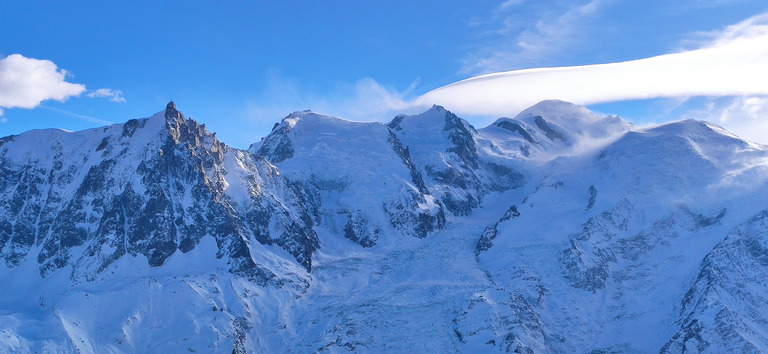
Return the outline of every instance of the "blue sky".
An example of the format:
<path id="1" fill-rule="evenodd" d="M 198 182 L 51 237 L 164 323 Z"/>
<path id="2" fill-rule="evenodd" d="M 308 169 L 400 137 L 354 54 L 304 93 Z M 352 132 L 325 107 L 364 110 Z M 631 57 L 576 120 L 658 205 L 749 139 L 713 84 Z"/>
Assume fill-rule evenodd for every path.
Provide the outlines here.
<path id="1" fill-rule="evenodd" d="M 205 124 L 225 142 L 236 147 L 246 147 L 268 133 L 273 124 L 292 111 L 306 109 L 354 120 L 388 120 L 396 114 L 421 111 L 429 98 L 482 127 L 496 116 L 514 116 L 528 100 L 513 105 L 508 97 L 530 92 L 532 99 L 562 98 L 550 88 L 563 87 L 560 75 L 537 76 L 538 91 L 516 84 L 488 87 L 471 81 L 457 97 L 437 88 L 479 75 L 523 69 L 580 66 L 630 61 L 709 48 L 734 38 L 768 36 L 768 2 L 743 0 L 620 1 L 616 0 L 566 1 L 507 0 L 503 1 L 298 1 L 169 2 L 161 1 L 114 2 L 4 1 L 0 5 L 0 136 L 41 128 L 84 129 L 154 114 L 173 98 L 182 112 Z M 590 95 L 576 97 L 596 111 L 620 115 L 639 124 L 687 118 L 708 119 L 752 140 L 768 143 L 768 95 L 768 87 L 720 90 L 721 76 L 712 76 L 713 89 L 641 92 L 632 91 L 638 78 L 651 77 L 642 73 L 625 79 L 627 93 L 619 98 L 592 91 L 601 81 L 585 79 Z M 471 95 L 486 96 L 487 90 L 503 90 L 507 96 L 491 113 Z M 760 73 L 761 47 L 757 44 L 753 62 L 737 63 L 745 71 L 734 74 L 750 78 L 747 69 Z M 692 77 L 669 77 L 661 68 L 658 87 L 668 87 L 673 80 L 693 81 Z M 618 71 L 658 70 L 641 62 L 640 67 L 618 66 Z M 603 69 L 590 67 L 582 72 L 590 74 L 601 75 Z M 735 50 L 727 59 L 745 57 Z M 708 75 L 713 71 L 703 67 L 700 75 Z M 722 52 L 733 49 L 727 42 Z M 741 81 L 729 84 L 740 88 Z"/>

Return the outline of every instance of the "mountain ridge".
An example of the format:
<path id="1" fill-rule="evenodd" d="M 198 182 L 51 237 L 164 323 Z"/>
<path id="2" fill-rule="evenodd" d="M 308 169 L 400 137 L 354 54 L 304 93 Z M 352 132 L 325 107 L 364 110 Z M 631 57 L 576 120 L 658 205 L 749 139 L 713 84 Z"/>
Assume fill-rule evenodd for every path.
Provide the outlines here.
<path id="1" fill-rule="evenodd" d="M 439 105 L 417 115 L 399 115 L 389 122 L 356 122 L 306 111 L 289 114 L 265 138 L 244 150 L 228 147 L 202 125 L 183 116 L 172 102 L 152 117 L 79 132 L 33 131 L 0 139 L 0 280 L 12 287 L 0 301 L 0 348 L 13 351 L 116 352 L 178 350 L 225 352 L 264 351 L 403 351 L 407 350 L 560 352 L 768 350 L 758 334 L 768 332 L 768 300 L 759 294 L 768 287 L 760 278 L 768 269 L 761 254 L 768 239 L 763 217 L 768 207 L 760 196 L 768 191 L 768 148 L 744 141 L 712 124 L 689 120 L 641 129 L 614 116 L 602 117 L 565 101 L 545 101 L 511 118 L 501 118 L 480 130 Z"/>

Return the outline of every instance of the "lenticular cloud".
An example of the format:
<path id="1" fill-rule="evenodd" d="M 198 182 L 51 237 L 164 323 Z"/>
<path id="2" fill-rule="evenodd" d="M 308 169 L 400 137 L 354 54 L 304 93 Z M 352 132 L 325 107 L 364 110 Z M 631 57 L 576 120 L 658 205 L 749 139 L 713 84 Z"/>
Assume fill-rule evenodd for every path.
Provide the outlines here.
<path id="1" fill-rule="evenodd" d="M 717 35 L 708 45 L 698 49 L 625 62 L 580 66 L 532 69 L 512 71 L 484 75 L 468 79 L 433 90 L 418 98 L 415 103 L 420 105 L 443 104 L 462 114 L 499 115 L 514 113 L 545 99 L 555 98 L 584 105 L 617 101 L 666 97 L 768 95 L 768 31 L 768 14 L 762 14 L 730 27 Z"/>
<path id="2" fill-rule="evenodd" d="M 43 101 L 51 99 L 63 101 L 72 96 L 77 96 L 86 90 L 84 85 L 72 83 L 66 81 L 67 72 L 59 69 L 52 61 L 27 58 L 19 54 L 14 54 L 0 59 L 0 108 L 33 108 L 37 106 Z"/>

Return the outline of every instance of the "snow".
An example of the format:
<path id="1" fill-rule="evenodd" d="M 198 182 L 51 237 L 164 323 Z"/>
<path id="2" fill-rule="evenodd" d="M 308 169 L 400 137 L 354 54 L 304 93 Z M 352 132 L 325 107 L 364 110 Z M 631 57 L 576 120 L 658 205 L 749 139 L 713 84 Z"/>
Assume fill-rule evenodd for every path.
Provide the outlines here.
<path id="1" fill-rule="evenodd" d="M 306 111 L 289 114 L 275 130 L 290 140 L 293 156 L 272 164 L 248 152 L 228 148 L 224 150 L 225 192 L 235 208 L 245 209 L 249 197 L 265 196 L 298 219 L 287 181 L 315 188 L 320 201 L 314 223 L 322 247 L 314 253 L 312 273 L 305 271 L 284 248 L 247 240 L 253 262 L 279 275 L 282 283 L 262 285 L 228 273 L 230 259 L 221 256 L 214 237 L 206 235 L 190 253 L 175 252 L 161 267 L 150 268 L 145 257 L 124 255 L 94 280 L 71 279 L 72 264 L 42 279 L 34 256 L 12 269 L 0 264 L 0 283 L 9 284 L 0 299 L 0 351 L 121 352 L 191 351 L 228 353 L 242 347 L 258 352 L 356 351 L 361 352 L 482 352 L 530 349 L 536 352 L 655 352 L 674 340 L 689 312 L 710 328 L 722 325 L 759 344 L 768 328 L 757 322 L 745 327 L 731 322 L 715 323 L 707 309 L 682 304 L 689 291 L 711 301 L 711 306 L 746 311 L 768 305 L 755 295 L 751 305 L 735 290 L 746 283 L 749 294 L 760 294 L 767 287 L 760 281 L 744 282 L 767 270 L 745 250 L 724 248 L 746 232 L 760 233 L 760 226 L 747 222 L 767 207 L 768 149 L 741 140 L 711 123 L 686 121 L 639 129 L 615 116 L 602 117 L 570 103 L 547 100 L 518 114 L 477 130 L 460 120 L 477 146 L 480 161 L 510 166 L 525 176 L 526 184 L 507 190 L 472 190 L 465 193 L 485 193 L 479 206 L 463 216 L 447 214 L 446 225 L 419 239 L 393 226 L 386 208 L 396 204 L 417 212 L 437 212 L 441 194 L 454 188 L 428 177 L 425 165 L 458 166 L 445 128 L 448 111 L 438 105 L 420 115 L 398 117 L 398 127 L 351 121 Z M 2 158 L 15 164 L 49 165 L 58 152 L 69 158 L 62 161 L 81 169 L 73 181 L 51 187 L 67 201 L 86 172 L 106 155 L 115 156 L 121 151 L 94 151 L 104 138 L 119 140 L 123 124 L 80 132 L 42 131 L 28 132 L 1 146 Z M 116 171 L 132 171 L 153 152 L 164 121 L 162 111 L 144 122 L 143 132 L 119 146 L 129 148 Z M 366 248 L 345 237 L 345 224 L 358 215 L 380 231 L 376 244 Z M 707 257 L 724 262 L 733 251 L 739 268 L 716 284 L 699 284 Z M 409 167 L 393 148 L 391 132 L 407 147 L 416 169 L 424 176 L 429 194 L 418 190 Z M 497 230 L 489 249 L 480 252 L 475 247 L 487 226 Z M 531 143 L 518 132 L 495 125 L 500 122 L 517 123 L 539 143 Z M 536 120 L 537 115 L 566 140 L 551 139 Z M 721 338 L 707 337 L 713 351 L 732 351 L 740 348 L 720 346 Z M 521 215 L 507 219 L 501 218 L 513 204 Z M 274 135 L 252 146 L 251 153 L 274 141 Z M 284 226 L 272 219 L 268 227 L 274 235 Z M 120 185 L 130 182 L 134 175 L 117 176 Z M 82 255 L 84 246 L 72 250 L 74 260 Z M 526 144 L 533 150 L 526 156 L 520 148 Z M 33 144 L 43 138 L 52 144 Z M 710 287 L 727 295 L 707 292 Z M 28 252 L 37 255 L 39 245 Z"/>
<path id="2" fill-rule="evenodd" d="M 291 180 L 305 181 L 318 189 L 322 202 L 322 222 L 336 238 L 323 246 L 323 252 L 327 254 L 344 253 L 350 243 L 342 240 L 348 219 L 364 211 L 363 218 L 374 228 L 381 230 L 381 234 L 390 236 L 377 240 L 382 247 L 401 242 L 398 232 L 391 226 L 385 209 L 388 204 L 399 202 L 401 196 L 419 192 L 411 182 L 410 170 L 392 148 L 388 129 L 382 123 L 370 122 L 355 122 L 305 111 L 292 113 L 280 124 L 291 126 L 288 136 L 292 140 L 293 158 L 275 163 L 282 173 Z M 436 204 L 431 199 L 417 206 L 423 210 L 433 210 Z M 250 151 L 258 151 L 260 147 L 257 143 Z"/>

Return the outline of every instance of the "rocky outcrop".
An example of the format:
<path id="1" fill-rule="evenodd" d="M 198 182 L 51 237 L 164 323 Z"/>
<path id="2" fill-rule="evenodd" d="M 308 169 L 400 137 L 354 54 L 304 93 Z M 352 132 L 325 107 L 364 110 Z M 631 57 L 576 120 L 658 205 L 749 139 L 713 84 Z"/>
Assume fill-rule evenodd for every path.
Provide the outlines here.
<path id="1" fill-rule="evenodd" d="M 171 101 L 162 113 L 150 118 L 78 133 L 55 131 L 31 132 L 3 145 L 0 157 L 0 170 L 4 176 L 0 191 L 5 196 L 0 207 L 4 222 L 0 226 L 0 250 L 7 266 L 14 267 L 29 257 L 35 259 L 43 277 L 72 265 L 72 278 L 92 280 L 123 256 L 145 256 L 150 267 L 159 267 L 176 252 L 186 253 L 194 249 L 203 237 L 213 237 L 218 247 L 217 257 L 227 259 L 231 271 L 265 284 L 276 276 L 254 262 L 250 255 L 249 243 L 276 244 L 285 249 L 307 270 L 311 270 L 311 254 L 319 246 L 308 211 L 299 200 L 301 194 L 267 162 L 227 147 L 201 125 L 183 116 Z M 228 190 L 232 184 L 243 184 L 231 178 L 237 175 L 255 176 L 248 185 L 246 203 L 238 204 Z M 42 148 L 44 152 L 32 151 L 26 140 L 39 140 L 38 134 L 49 134 L 51 146 Z M 246 166 L 245 171 L 232 171 L 233 166 Z M 275 194 L 295 202 L 289 203 L 276 199 Z M 238 160 L 239 164 L 224 164 L 227 159 Z M 273 223 L 283 227 L 270 229 Z"/>
<path id="2" fill-rule="evenodd" d="M 768 277 L 768 211 L 761 211 L 737 227 L 702 260 L 697 278 L 681 302 L 682 306 L 678 323 L 679 329 L 661 350 L 666 353 L 673 353 L 690 351 L 701 352 L 719 352 L 737 350 L 744 352 L 759 352 L 768 346 L 768 341 L 764 335 L 768 329 L 768 321 L 765 317 L 764 309 L 768 306 L 768 286 L 765 281 Z M 699 225 L 709 225 L 713 219 L 699 219 Z"/>
<path id="3" fill-rule="evenodd" d="M 465 216 L 481 204 L 485 195 L 492 191 L 500 191 L 518 188 L 526 183 L 524 176 L 513 168 L 484 154 L 478 149 L 477 140 L 478 132 L 467 122 L 441 106 L 434 106 L 429 110 L 419 115 L 411 116 L 398 116 L 387 125 L 400 140 L 404 146 L 408 147 L 414 164 L 424 172 L 425 183 L 432 195 L 436 196 L 449 212 L 457 216 Z"/>
<path id="4" fill-rule="evenodd" d="M 498 234 L 498 228 L 499 224 L 503 223 L 511 219 L 519 217 L 521 215 L 518 210 L 516 205 L 512 205 L 496 223 L 491 227 L 486 227 L 480 237 L 476 246 L 476 254 L 478 254 L 489 249 L 493 246 L 493 241 Z"/>

